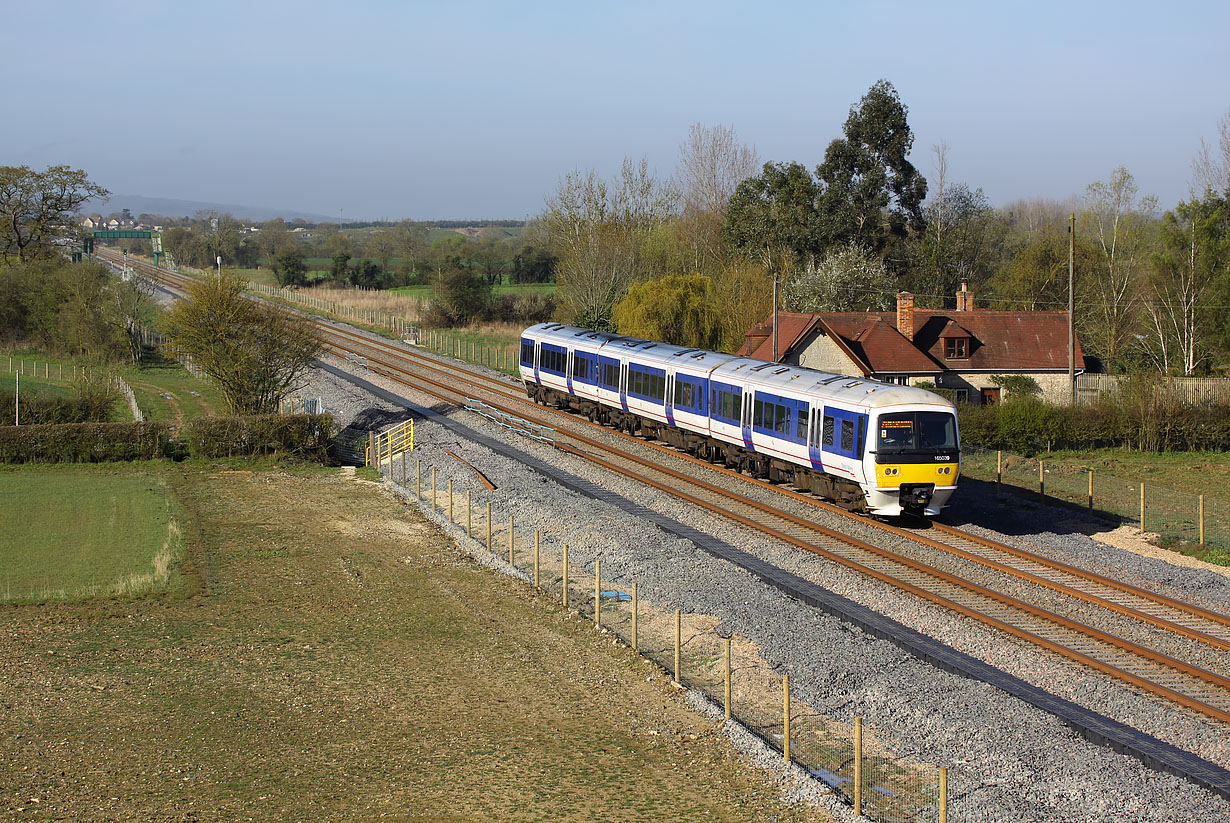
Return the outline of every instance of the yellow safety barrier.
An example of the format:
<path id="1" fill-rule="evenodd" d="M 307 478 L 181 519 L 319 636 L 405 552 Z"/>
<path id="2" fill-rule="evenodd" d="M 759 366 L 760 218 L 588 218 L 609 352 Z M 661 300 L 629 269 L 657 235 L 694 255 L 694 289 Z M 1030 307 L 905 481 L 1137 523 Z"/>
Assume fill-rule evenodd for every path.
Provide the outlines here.
<path id="1" fill-rule="evenodd" d="M 370 432 L 367 445 L 365 449 L 365 465 L 378 467 L 391 462 L 398 456 L 414 449 L 414 420 L 407 420 L 383 432 Z"/>

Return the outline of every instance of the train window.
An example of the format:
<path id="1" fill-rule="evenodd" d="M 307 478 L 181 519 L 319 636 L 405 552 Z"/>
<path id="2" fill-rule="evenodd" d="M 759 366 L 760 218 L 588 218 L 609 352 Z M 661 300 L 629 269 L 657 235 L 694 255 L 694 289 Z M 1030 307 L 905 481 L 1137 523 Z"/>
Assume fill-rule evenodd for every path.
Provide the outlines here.
<path id="1" fill-rule="evenodd" d="M 797 426 L 795 436 L 798 442 L 807 443 L 808 421 L 806 411 L 806 407 L 799 407 L 796 409 L 797 415 Z"/>
<path id="2" fill-rule="evenodd" d="M 758 399 L 754 399 L 753 407 L 752 422 L 754 426 L 763 427 L 764 405 L 762 400 Z"/>
<path id="3" fill-rule="evenodd" d="M 852 452 L 854 449 L 854 424 L 852 420 L 848 420 L 842 419 L 841 446 L 841 451 Z"/>
<path id="4" fill-rule="evenodd" d="M 835 442 L 835 418 L 826 415 L 823 419 L 823 434 L 822 445 L 832 447 Z"/>
<path id="5" fill-rule="evenodd" d="M 522 341 L 521 352 L 521 364 L 532 367 L 534 358 L 534 343 L 530 341 Z"/>
<path id="6" fill-rule="evenodd" d="M 774 432 L 784 435 L 789 431 L 789 410 L 786 406 L 774 404 Z"/>

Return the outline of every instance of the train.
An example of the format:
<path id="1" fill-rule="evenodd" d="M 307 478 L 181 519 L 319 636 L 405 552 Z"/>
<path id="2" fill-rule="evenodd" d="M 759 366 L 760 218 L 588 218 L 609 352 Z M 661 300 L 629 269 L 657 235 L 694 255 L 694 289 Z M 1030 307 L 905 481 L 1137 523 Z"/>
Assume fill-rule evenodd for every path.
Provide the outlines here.
<path id="1" fill-rule="evenodd" d="M 956 406 L 949 400 L 925 389 L 886 383 L 867 378 L 828 373 L 799 366 L 659 342 L 548 321 L 525 329 L 520 336 L 519 373 L 531 400 L 586 415 L 593 422 L 664 441 L 701 459 L 726 466 L 775 483 L 790 483 L 834 502 L 849 510 L 879 517 L 938 515 L 956 490 L 960 469 L 960 448 Z"/>

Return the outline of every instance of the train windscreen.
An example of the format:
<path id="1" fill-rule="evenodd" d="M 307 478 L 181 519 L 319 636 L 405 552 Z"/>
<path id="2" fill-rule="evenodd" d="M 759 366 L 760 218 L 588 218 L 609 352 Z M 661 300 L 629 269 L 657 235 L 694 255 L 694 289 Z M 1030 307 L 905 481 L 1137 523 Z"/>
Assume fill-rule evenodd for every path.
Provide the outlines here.
<path id="1" fill-rule="evenodd" d="M 941 453 L 958 449 L 955 417 L 951 413 L 918 411 L 882 415 L 878 421 L 877 445 L 876 450 L 878 454 L 896 454 L 908 452 Z"/>

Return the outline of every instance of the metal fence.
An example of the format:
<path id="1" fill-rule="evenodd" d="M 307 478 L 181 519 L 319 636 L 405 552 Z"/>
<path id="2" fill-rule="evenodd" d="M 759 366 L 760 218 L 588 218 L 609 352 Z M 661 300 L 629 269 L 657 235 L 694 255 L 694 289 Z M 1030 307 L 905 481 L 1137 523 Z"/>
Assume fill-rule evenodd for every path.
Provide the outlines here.
<path id="1" fill-rule="evenodd" d="M 1182 402 L 1193 405 L 1230 404 L 1230 378 L 1199 378 L 1159 376 L 1159 389 L 1169 393 Z M 1101 397 L 1116 394 L 1124 377 L 1118 375 L 1094 374 L 1079 374 L 1076 379 L 1076 399 L 1078 405 L 1094 405 Z"/>

